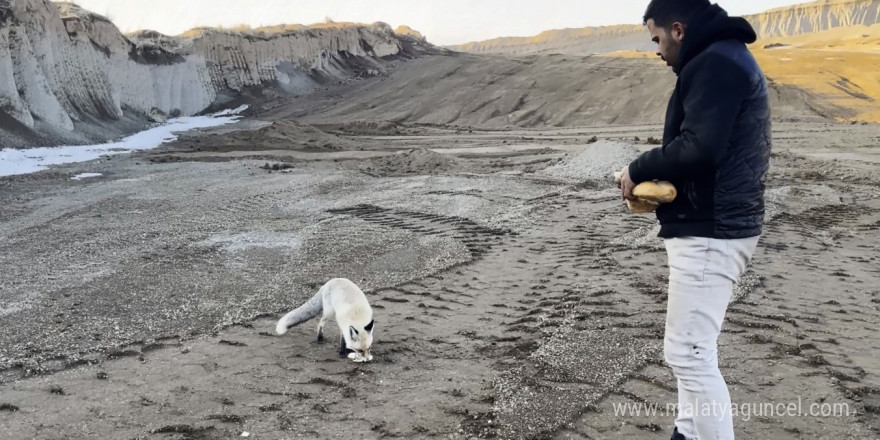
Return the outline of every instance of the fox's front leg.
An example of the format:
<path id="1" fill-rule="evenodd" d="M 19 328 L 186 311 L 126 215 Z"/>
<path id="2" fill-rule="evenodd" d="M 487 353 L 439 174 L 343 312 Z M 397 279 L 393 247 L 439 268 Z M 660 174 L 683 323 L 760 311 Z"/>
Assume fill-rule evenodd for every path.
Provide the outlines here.
<path id="1" fill-rule="evenodd" d="M 341 358 L 346 358 L 350 350 L 347 348 L 346 343 L 344 337 L 341 337 L 341 341 L 340 345 L 339 356 Z"/>

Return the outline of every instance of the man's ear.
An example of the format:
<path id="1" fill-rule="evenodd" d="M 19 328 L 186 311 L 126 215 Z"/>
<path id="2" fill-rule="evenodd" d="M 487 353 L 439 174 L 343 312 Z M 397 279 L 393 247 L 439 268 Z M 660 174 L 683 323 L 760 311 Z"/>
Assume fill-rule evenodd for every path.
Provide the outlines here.
<path id="1" fill-rule="evenodd" d="M 674 22 L 671 27 L 670 34 L 673 39 L 677 42 L 680 43 L 684 38 L 686 26 L 679 22 Z"/>

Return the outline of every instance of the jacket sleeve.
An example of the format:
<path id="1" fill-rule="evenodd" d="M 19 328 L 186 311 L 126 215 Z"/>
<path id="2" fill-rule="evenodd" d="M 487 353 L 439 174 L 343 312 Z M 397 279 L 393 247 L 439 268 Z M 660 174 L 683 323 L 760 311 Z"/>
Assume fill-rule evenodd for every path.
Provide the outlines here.
<path id="1" fill-rule="evenodd" d="M 696 173 L 704 173 L 715 168 L 728 147 L 735 123 L 742 104 L 748 96 L 751 82 L 748 73 L 728 57 L 714 53 L 709 53 L 692 61 L 681 78 L 681 91 L 685 117 L 680 129 L 681 134 L 666 145 L 644 153 L 629 166 L 630 177 L 636 183 L 653 180 L 683 180 Z"/>

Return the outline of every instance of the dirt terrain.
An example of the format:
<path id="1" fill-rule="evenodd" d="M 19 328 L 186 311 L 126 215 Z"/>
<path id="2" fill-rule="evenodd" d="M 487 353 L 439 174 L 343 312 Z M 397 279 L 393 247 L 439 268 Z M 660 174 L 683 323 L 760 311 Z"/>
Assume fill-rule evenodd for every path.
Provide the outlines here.
<path id="1" fill-rule="evenodd" d="M 659 125 L 531 131 L 482 131 L 413 126 L 394 136 L 331 134 L 358 148 L 344 151 L 262 150 L 198 151 L 199 145 L 183 142 L 155 151 L 2 179 L 2 334 L 0 338 L 0 430 L 6 438 L 229 438 L 248 432 L 251 438 L 666 438 L 671 417 L 614 416 L 614 403 L 674 402 L 673 380 L 661 361 L 666 266 L 652 217 L 628 215 L 606 176 L 660 131 Z M 830 402 L 847 404 L 852 417 L 753 417 L 736 425 L 743 438 L 877 438 L 880 397 L 877 276 L 880 217 L 875 126 L 781 123 L 776 125 L 766 231 L 722 336 L 722 361 L 736 402 Z M 367 290 L 376 312 L 376 362 L 362 366 L 336 357 L 334 344 L 314 345 L 312 323 L 279 338 L 271 334 L 275 318 L 311 295 L 324 280 L 339 276 L 351 278 Z M 264 123 L 246 122 L 226 138 L 250 137 Z M 105 176 L 76 182 L 69 178 L 83 171 Z"/>

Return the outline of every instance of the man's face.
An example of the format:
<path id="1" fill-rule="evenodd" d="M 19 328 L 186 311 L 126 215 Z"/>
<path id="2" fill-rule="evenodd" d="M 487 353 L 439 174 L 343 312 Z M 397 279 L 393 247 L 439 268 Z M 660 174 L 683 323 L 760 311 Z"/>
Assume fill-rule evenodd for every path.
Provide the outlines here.
<path id="1" fill-rule="evenodd" d="M 673 23 L 669 29 L 657 26 L 656 27 L 653 19 L 649 19 L 646 24 L 653 40 L 658 46 L 658 50 L 657 55 L 661 57 L 669 67 L 674 67 L 678 59 L 684 35 L 685 27 L 682 23 L 677 22 Z"/>

